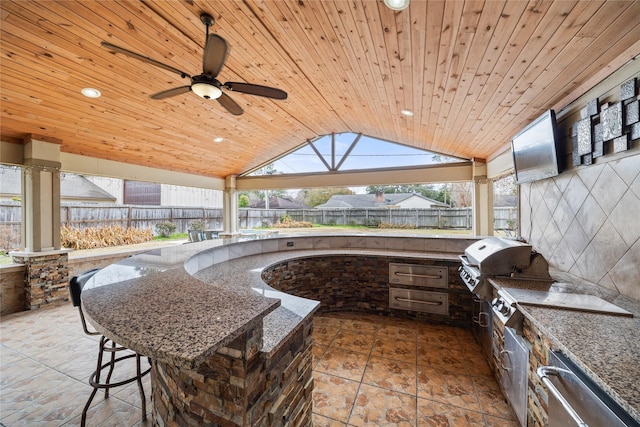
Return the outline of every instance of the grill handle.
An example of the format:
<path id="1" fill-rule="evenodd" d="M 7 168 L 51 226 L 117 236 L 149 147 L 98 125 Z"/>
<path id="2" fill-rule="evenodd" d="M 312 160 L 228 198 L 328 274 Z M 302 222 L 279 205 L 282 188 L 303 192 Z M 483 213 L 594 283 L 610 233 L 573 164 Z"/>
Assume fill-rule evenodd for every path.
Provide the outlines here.
<path id="1" fill-rule="evenodd" d="M 472 321 L 477 324 L 481 327 L 483 328 L 487 328 L 489 326 L 488 321 L 489 323 L 489 313 L 485 312 L 482 312 L 478 313 L 478 316 L 473 318 Z"/>
<path id="2" fill-rule="evenodd" d="M 441 301 L 427 301 L 413 300 L 408 298 L 394 297 L 395 300 L 401 302 L 405 302 L 422 304 L 434 306 L 439 306 L 443 304 L 443 302 Z"/>
<path id="3" fill-rule="evenodd" d="M 394 276 L 411 277 L 423 278 L 432 279 L 440 279 L 444 276 L 440 275 L 430 275 L 416 274 L 410 273 L 394 272 Z"/>
<path id="4" fill-rule="evenodd" d="M 536 373 L 543 383 L 548 389 L 551 394 L 559 401 L 562 406 L 576 423 L 577 423 L 578 427 L 588 427 L 588 424 L 584 422 L 574 409 L 550 380 L 549 376 L 559 376 L 560 373 L 564 373 L 574 375 L 571 371 L 553 366 L 542 366 L 537 369 Z"/>

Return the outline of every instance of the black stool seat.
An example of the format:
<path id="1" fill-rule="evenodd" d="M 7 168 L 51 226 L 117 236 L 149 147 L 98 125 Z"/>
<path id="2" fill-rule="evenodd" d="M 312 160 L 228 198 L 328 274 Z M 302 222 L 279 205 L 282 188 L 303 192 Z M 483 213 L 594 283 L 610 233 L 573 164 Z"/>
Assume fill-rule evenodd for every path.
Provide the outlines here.
<path id="1" fill-rule="evenodd" d="M 135 382 L 137 382 L 141 399 L 142 415 L 143 420 L 147 420 L 146 411 L 146 400 L 144 390 L 142 384 L 142 378 L 150 372 L 151 367 L 143 371 L 141 368 L 141 355 L 119 345 L 112 340 L 103 335 L 100 339 L 96 370 L 91 375 L 89 379 L 89 384 L 94 388 L 82 412 L 81 426 L 84 427 L 86 423 L 86 415 L 92 401 L 98 390 L 104 389 L 105 394 L 105 398 L 109 398 L 109 390 L 114 387 L 118 387 Z M 93 269 L 71 278 L 69 285 L 70 294 L 73 305 L 79 309 L 80 317 L 84 332 L 89 335 L 102 335 L 98 332 L 89 330 L 82 310 L 81 301 L 81 294 L 85 284 L 100 269 Z M 110 382 L 116 364 L 123 361 L 131 358 L 135 358 L 136 368 L 136 372 L 133 376 L 117 382 Z M 108 369 L 105 380 L 101 382 L 102 372 Z M 103 363 L 104 355 L 109 355 L 107 362 Z M 117 357 L 117 354 L 123 354 Z"/>

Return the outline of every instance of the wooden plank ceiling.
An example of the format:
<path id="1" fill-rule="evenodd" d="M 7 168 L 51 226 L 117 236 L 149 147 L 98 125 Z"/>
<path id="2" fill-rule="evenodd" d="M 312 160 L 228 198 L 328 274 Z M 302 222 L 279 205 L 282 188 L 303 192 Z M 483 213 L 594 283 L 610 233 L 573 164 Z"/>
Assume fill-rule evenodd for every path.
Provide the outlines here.
<path id="1" fill-rule="evenodd" d="M 393 13 L 380 0 L 214 1 L 51 1 L 1 0 L 1 135 L 4 141 L 17 141 L 32 133 L 58 139 L 64 152 L 213 177 L 239 174 L 305 142 L 309 138 L 334 132 L 357 132 L 462 158 L 488 158 L 504 149 L 511 136 L 548 108 L 561 108 L 640 52 L 640 1 L 413 1 L 407 10 Z M 232 49 L 218 80 L 247 82 L 278 87 L 288 92 L 288 100 L 276 101 L 238 93 L 229 94 L 246 112 L 240 116 L 230 115 L 215 101 L 206 101 L 190 93 L 163 100 L 149 100 L 150 94 L 189 83 L 176 74 L 100 47 L 103 40 L 139 53 L 195 75 L 201 72 L 206 28 L 199 19 L 201 12 L 208 12 L 216 19 L 212 31 L 225 38 Z M 88 100 L 79 93 L 84 86 L 102 90 L 102 97 Z M 400 115 L 402 109 L 414 111 L 413 118 Z M 222 144 L 213 142 L 214 137 L 224 137 Z"/>

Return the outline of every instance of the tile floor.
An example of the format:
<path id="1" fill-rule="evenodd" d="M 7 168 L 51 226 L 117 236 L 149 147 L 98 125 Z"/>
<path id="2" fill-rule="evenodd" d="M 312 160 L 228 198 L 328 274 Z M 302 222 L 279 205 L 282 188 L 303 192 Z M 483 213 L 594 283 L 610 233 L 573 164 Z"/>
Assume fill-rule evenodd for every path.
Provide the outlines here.
<path id="1" fill-rule="evenodd" d="M 455 328 L 363 315 L 334 314 L 317 316 L 314 322 L 314 427 L 335 426 L 517 426 L 516 422 L 486 364 L 480 355 L 478 346 L 467 331 Z M 82 409 L 92 388 L 86 383 L 88 375 L 94 368 L 98 339 L 83 334 L 76 307 L 67 304 L 59 306 L 5 316 L 0 320 L 0 425 L 5 426 L 79 426 Z M 114 389 L 110 398 L 105 400 L 99 392 L 88 413 L 88 426 L 149 426 L 150 422 L 141 420 L 140 400 L 135 383 L 120 389 Z M 145 383 L 148 412 L 150 409 L 150 387 L 147 375 Z"/>

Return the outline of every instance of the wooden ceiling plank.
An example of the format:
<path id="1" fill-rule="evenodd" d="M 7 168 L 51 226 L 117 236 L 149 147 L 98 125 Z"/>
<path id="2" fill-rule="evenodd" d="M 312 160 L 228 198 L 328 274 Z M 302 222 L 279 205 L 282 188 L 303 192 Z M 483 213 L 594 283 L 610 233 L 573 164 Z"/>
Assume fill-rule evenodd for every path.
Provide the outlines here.
<path id="1" fill-rule="evenodd" d="M 503 122 L 513 123 L 517 115 L 526 120 L 521 126 L 522 128 L 545 110 L 551 108 L 557 99 L 561 97 L 561 88 L 565 83 L 558 83 L 558 74 L 562 74 L 564 82 L 567 78 L 572 79 L 581 70 L 591 69 L 597 63 L 602 55 L 607 56 L 603 63 L 608 63 L 621 53 L 614 47 L 616 42 L 627 34 L 632 33 L 631 37 L 640 38 L 640 26 L 636 18 L 640 15 L 640 7 L 636 7 L 635 11 L 624 12 L 618 15 L 618 20 L 611 22 L 609 26 L 601 32 L 600 37 L 595 40 L 589 37 L 573 37 L 570 43 L 559 46 L 560 52 L 537 78 L 535 83 L 531 83 L 531 90 L 527 91 L 507 112 L 507 116 Z M 575 35 L 579 29 L 584 27 L 584 23 L 591 16 L 595 16 L 594 11 L 590 10 L 578 19 L 581 25 L 572 25 L 569 35 Z M 509 138 L 513 135 L 502 132 L 499 126 L 491 130 L 499 137 Z M 533 110 L 529 117 L 522 116 L 522 112 L 525 107 Z M 540 95 L 544 95 L 546 99 L 545 103 L 536 103 L 532 100 L 540 97 Z M 633 3 L 627 3 L 626 7 L 633 8 Z M 565 38 L 569 36 L 565 33 Z M 530 108 L 533 103 L 534 108 Z"/>
<path id="2" fill-rule="evenodd" d="M 431 116 L 427 132 L 427 138 L 434 141 L 436 132 L 443 124 L 440 114 L 441 107 L 445 102 L 445 98 L 447 89 L 446 84 L 447 75 L 454 52 L 456 37 L 458 33 L 462 11 L 464 6 L 464 2 L 445 2 L 445 11 L 443 17 L 440 41 L 438 51 L 437 66 L 434 84 L 434 94 L 431 105 Z"/>
<path id="3" fill-rule="evenodd" d="M 468 135 L 476 135 L 484 129 L 491 127 L 493 123 L 501 118 L 506 110 L 501 102 L 515 84 L 517 77 L 521 75 L 526 68 L 530 58 L 534 58 L 543 47 L 542 39 L 548 39 L 552 22 L 547 22 L 550 20 L 555 22 L 563 17 L 548 12 L 555 7 L 566 7 L 575 4 L 568 2 L 542 3 L 530 2 L 518 25 L 517 30 L 509 40 L 507 49 L 501 54 L 498 64 L 501 72 L 492 74 L 485 85 L 483 92 L 477 100 L 478 105 L 483 106 L 477 113 L 475 122 L 468 131 Z"/>
<path id="4" fill-rule="evenodd" d="M 483 8 L 484 2 L 478 2 L 470 1 L 464 3 L 461 20 L 455 42 L 445 85 L 446 91 L 443 107 L 440 112 L 440 120 L 442 124 L 435 132 L 435 139 L 444 139 L 443 135 L 448 135 L 453 131 L 447 127 L 447 123 L 454 121 L 456 116 L 460 111 L 453 106 L 462 104 L 462 100 L 466 95 L 467 89 L 471 81 L 465 73 L 465 69 L 467 66 L 467 59 L 472 45 L 473 39 L 477 31 L 478 24 Z"/>

